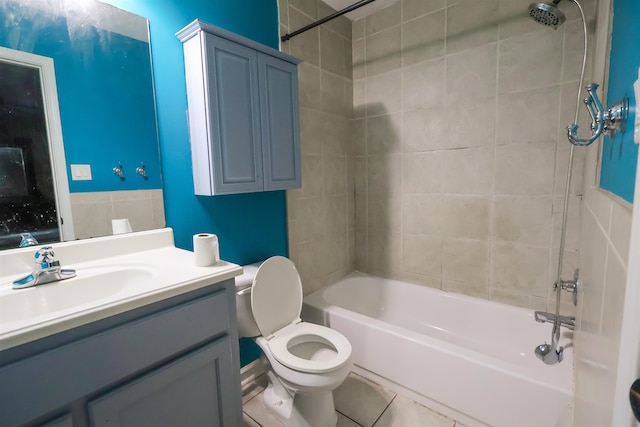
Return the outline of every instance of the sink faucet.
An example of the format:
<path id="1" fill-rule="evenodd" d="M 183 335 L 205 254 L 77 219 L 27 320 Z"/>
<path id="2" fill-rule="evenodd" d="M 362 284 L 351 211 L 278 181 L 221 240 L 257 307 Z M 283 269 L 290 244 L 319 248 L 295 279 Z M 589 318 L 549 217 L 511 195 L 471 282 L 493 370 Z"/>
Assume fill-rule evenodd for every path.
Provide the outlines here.
<path id="1" fill-rule="evenodd" d="M 61 269 L 59 260 L 55 258 L 52 246 L 46 246 L 35 252 L 35 268 L 33 272 L 26 276 L 13 282 L 13 289 L 21 289 L 42 284 L 68 279 L 76 276 L 76 271 L 72 269 Z"/>

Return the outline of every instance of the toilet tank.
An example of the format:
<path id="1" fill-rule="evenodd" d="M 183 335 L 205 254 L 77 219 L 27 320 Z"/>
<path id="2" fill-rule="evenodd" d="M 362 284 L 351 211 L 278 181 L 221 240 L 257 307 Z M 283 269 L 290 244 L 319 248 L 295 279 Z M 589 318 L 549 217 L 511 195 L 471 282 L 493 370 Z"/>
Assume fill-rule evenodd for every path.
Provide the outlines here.
<path id="1" fill-rule="evenodd" d="M 261 334 L 253 316 L 251 305 L 251 288 L 257 271 L 262 262 L 252 264 L 243 266 L 243 274 L 239 276 L 235 277 L 236 302 L 239 337 L 253 337 L 260 336 Z"/>

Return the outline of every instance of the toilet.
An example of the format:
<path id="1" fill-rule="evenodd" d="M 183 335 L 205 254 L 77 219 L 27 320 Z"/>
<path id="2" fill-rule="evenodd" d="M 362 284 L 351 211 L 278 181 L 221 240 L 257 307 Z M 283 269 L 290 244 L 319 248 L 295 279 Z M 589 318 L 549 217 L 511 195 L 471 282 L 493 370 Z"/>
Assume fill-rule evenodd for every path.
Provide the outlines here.
<path id="1" fill-rule="evenodd" d="M 253 337 L 263 353 L 260 359 L 269 383 L 263 394 L 265 407 L 277 416 L 289 427 L 336 427 L 337 419 L 332 392 L 345 380 L 353 365 L 351 344 L 342 334 L 327 327 L 301 321 L 300 316 L 303 298 L 301 279 L 292 261 L 282 256 L 274 256 L 261 263 L 245 266 L 243 275 L 236 277 L 236 294 L 239 337 Z"/>

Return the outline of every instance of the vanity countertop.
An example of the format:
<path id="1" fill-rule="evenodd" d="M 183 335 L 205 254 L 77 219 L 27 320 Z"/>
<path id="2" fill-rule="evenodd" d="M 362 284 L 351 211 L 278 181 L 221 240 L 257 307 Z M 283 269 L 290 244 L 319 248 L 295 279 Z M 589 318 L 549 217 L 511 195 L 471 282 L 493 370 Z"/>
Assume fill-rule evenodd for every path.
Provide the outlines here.
<path id="1" fill-rule="evenodd" d="M 23 289 L 13 290 L 11 282 L 32 272 L 34 264 L 34 255 L 40 246 L 0 252 L 0 351 L 172 297 L 233 278 L 242 273 L 242 266 L 222 261 L 210 267 L 195 267 L 194 253 L 174 247 L 173 230 L 165 229 L 52 244 L 53 250 L 63 269 L 76 269 L 77 277 Z"/>

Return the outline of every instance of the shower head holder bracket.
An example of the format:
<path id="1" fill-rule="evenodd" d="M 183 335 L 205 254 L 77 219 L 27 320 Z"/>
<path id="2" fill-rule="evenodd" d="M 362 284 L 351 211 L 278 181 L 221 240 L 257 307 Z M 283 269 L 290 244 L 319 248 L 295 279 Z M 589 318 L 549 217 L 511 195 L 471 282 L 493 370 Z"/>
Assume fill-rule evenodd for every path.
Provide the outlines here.
<path id="1" fill-rule="evenodd" d="M 577 136 L 578 124 L 574 123 L 567 127 L 567 135 L 570 142 L 575 145 L 580 146 L 586 146 L 591 144 L 604 133 L 604 134 L 614 139 L 617 132 L 624 133 L 626 129 L 626 122 L 628 117 L 629 103 L 628 96 L 605 109 L 600 101 L 596 91 L 599 85 L 595 83 L 591 83 L 585 87 L 589 95 L 583 100 L 592 119 L 591 127 L 592 135 L 588 138 L 581 138 Z"/>

